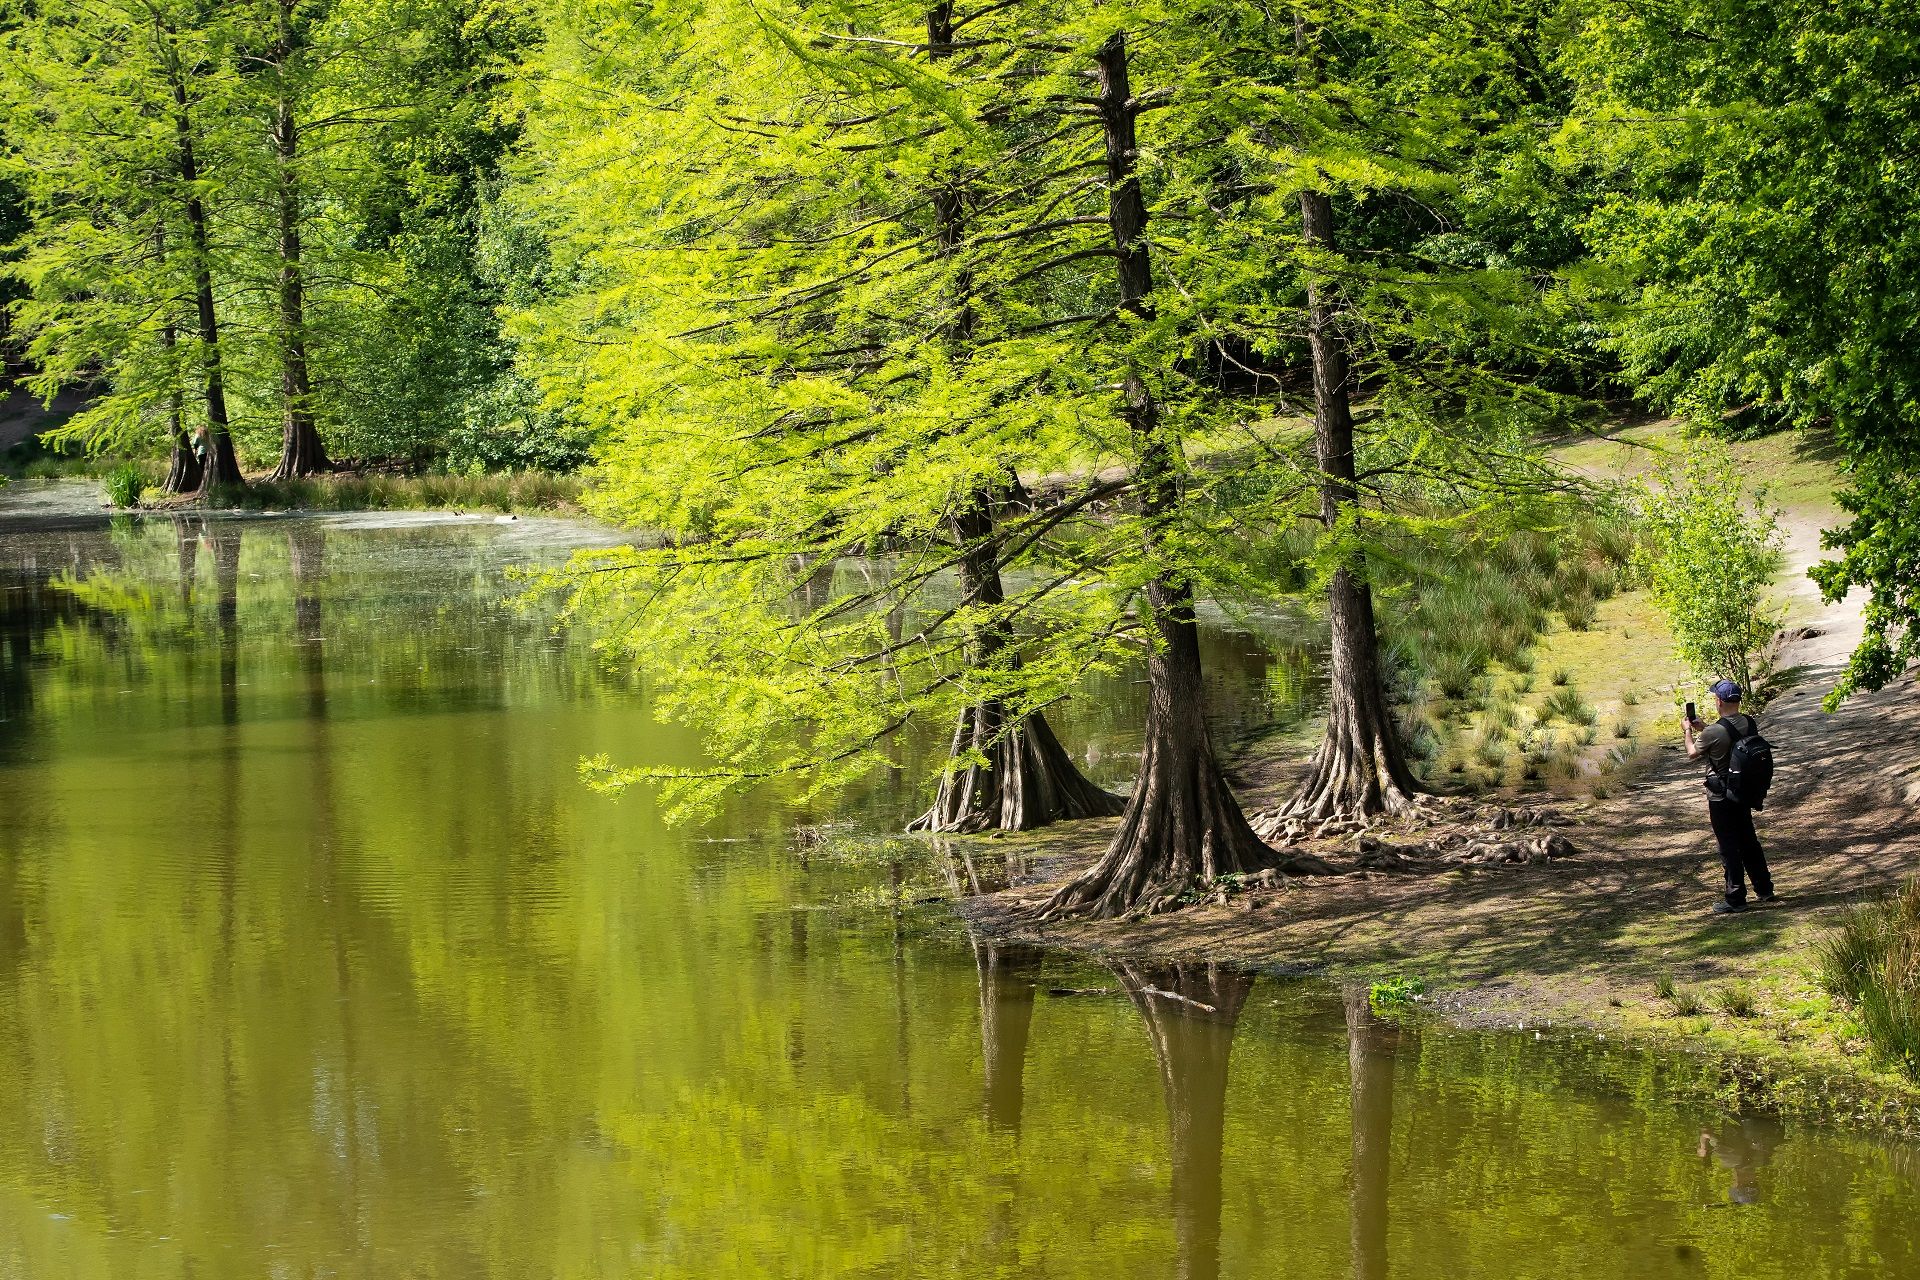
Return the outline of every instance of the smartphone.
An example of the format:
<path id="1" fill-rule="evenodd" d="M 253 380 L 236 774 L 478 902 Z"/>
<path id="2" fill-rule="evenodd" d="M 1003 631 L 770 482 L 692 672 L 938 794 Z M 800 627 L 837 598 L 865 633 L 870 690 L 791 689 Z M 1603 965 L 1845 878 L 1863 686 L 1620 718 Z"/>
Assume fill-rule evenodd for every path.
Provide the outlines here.
<path id="1" fill-rule="evenodd" d="M 1694 702 L 1689 701 L 1685 703 L 1684 712 L 1684 718 L 1686 722 L 1690 723 L 1694 722 L 1697 718 L 1696 706 Z"/>

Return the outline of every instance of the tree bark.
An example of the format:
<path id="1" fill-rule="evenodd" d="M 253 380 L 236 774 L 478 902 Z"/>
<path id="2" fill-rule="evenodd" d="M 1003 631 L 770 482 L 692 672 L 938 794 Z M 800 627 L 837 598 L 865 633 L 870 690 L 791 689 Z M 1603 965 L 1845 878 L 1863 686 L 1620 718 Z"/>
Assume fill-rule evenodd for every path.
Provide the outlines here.
<path id="1" fill-rule="evenodd" d="M 185 191 L 184 206 L 194 264 L 195 305 L 202 354 L 207 422 L 201 431 L 202 467 L 198 493 L 203 500 L 210 499 L 216 487 L 244 483 L 230 433 L 219 338 L 219 327 L 213 293 L 207 212 L 199 189 L 200 173 L 193 135 L 189 100 L 183 75 L 177 64 L 168 68 L 173 100 L 177 167 Z"/>
<path id="2" fill-rule="evenodd" d="M 184 397 L 177 380 L 169 396 L 169 429 L 171 446 L 168 471 L 161 490 L 172 495 L 196 492 L 201 482 L 201 464 L 184 423 Z M 177 342 L 176 330 L 171 322 L 162 328 L 161 343 L 168 354 L 170 376 L 177 378 L 177 371 L 171 368 L 172 354 Z"/>
<path id="3" fill-rule="evenodd" d="M 1358 1280 L 1384 1280 L 1388 1273 L 1387 1241 L 1394 1060 L 1399 1031 L 1371 1013 L 1366 988 L 1353 987 L 1344 994 L 1349 1047 L 1351 1141 L 1350 1204 L 1350 1244 L 1353 1276 Z"/>
<path id="4" fill-rule="evenodd" d="M 1224 1121 L 1230 1052 L 1238 1018 L 1254 981 L 1253 974 L 1211 964 L 1140 966 L 1122 962 L 1114 968 L 1147 1028 L 1160 1072 L 1169 1123 L 1172 1170 L 1171 1185 L 1178 1255 L 1177 1275 L 1183 1280 L 1214 1280 L 1219 1275 Z"/>
<path id="5" fill-rule="evenodd" d="M 1378 637 L 1370 587 L 1351 567 L 1343 566 L 1333 573 L 1328 589 L 1330 632 L 1330 688 L 1327 729 L 1298 793 L 1276 814 L 1262 822 L 1262 831 L 1272 835 L 1289 817 L 1315 821 L 1368 817 L 1403 810 L 1422 789 L 1407 766 L 1381 676 Z M 1313 369 L 1316 455 L 1321 474 L 1321 523 L 1332 532 L 1350 517 L 1358 501 L 1348 358 L 1338 323 L 1338 304 L 1327 288 L 1317 281 L 1308 284 L 1309 340 Z M 1323 192 L 1304 191 L 1299 195 L 1305 244 L 1330 251 L 1335 246 L 1331 202 Z"/>
<path id="6" fill-rule="evenodd" d="M 908 830 L 948 833 L 1033 829 L 1061 820 L 1113 815 L 1121 812 L 1125 801 L 1096 786 L 1081 773 L 1041 712 L 1013 717 L 1001 700 L 989 698 L 962 710 L 957 719 L 948 768 L 931 808 L 912 823 Z M 956 545 L 960 548 L 962 585 L 965 601 L 975 608 L 997 609 L 1005 600 L 995 539 L 994 495 L 984 490 L 971 494 L 951 524 Z M 943 185 L 933 195 L 940 253 L 950 257 L 959 253 L 965 236 L 965 192 Z M 972 335 L 972 277 L 962 266 L 956 273 L 952 318 L 943 326 L 950 341 L 963 346 Z M 969 659 L 980 668 L 1006 657 L 1013 640 L 1003 623 L 990 622 L 975 631 Z M 930 58 L 950 57 L 953 47 L 952 4 L 933 4 L 927 15 Z M 957 767 L 957 762 L 971 756 L 985 759 Z"/>
<path id="7" fill-rule="evenodd" d="M 1165 568 L 1147 586 L 1149 706 L 1141 771 L 1112 844 L 1093 867 L 1058 890 L 1042 910 L 1045 917 L 1080 914 L 1104 917 L 1173 905 L 1190 886 L 1275 865 L 1279 857 L 1256 837 L 1218 767 L 1204 715 L 1205 697 L 1192 585 Z M 1105 133 L 1110 222 L 1117 264 L 1121 308 L 1149 318 L 1152 279 L 1146 238 L 1147 212 L 1135 170 L 1137 142 L 1125 36 L 1116 32 L 1097 54 L 1100 112 Z M 1181 461 L 1159 429 L 1158 408 L 1144 378 L 1130 371 L 1124 381 L 1122 415 L 1140 447 L 1135 470 L 1149 560 L 1162 560 L 1161 532 L 1182 501 Z"/>
<path id="8" fill-rule="evenodd" d="M 280 481 L 328 470 L 328 461 L 313 413 L 305 331 L 300 192 L 297 171 L 299 132 L 288 79 L 295 50 L 291 0 L 281 0 L 279 30 L 275 48 L 275 67 L 280 80 L 271 135 L 277 164 L 279 284 L 278 297 L 282 343 L 283 446 L 273 478 Z"/>

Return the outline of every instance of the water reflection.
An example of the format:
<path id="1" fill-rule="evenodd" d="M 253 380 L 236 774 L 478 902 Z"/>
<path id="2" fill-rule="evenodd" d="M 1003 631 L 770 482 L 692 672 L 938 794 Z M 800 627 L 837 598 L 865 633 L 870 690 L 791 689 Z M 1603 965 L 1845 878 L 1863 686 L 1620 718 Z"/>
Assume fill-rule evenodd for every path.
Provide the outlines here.
<path id="1" fill-rule="evenodd" d="M 1236 1026 L 1255 977 L 1250 973 L 1208 963 L 1151 965 L 1123 962 L 1113 968 L 1145 1024 L 1159 1070 L 1168 1120 L 1172 1166 L 1172 1201 L 1180 1280 L 1212 1280 L 1219 1275 L 1222 1201 L 1222 1160 L 1229 1058 Z"/>
<path id="2" fill-rule="evenodd" d="M 1731 1174 L 1731 1184 L 1727 1194 L 1729 1202 L 1736 1205 L 1754 1205 L 1761 1200 L 1761 1171 L 1771 1163 L 1775 1152 L 1784 1140 L 1784 1129 L 1777 1120 L 1762 1116 L 1752 1116 L 1722 1123 L 1717 1129 L 1702 1129 L 1697 1153 L 1702 1160 L 1711 1158 Z"/>
<path id="3" fill-rule="evenodd" d="M 978 979 L 982 1053 L 984 1068 L 984 1111 L 990 1123 L 1018 1138 L 1023 1111 L 1025 1062 L 1042 955 L 1037 949 L 1017 944 L 992 942 L 976 934 L 971 939 Z"/>
<path id="4" fill-rule="evenodd" d="M 914 909 L 923 869 L 789 856 L 795 811 L 781 791 L 741 798 L 696 832 L 663 828 L 644 795 L 613 803 L 580 788 L 574 764 L 584 753 L 693 766 L 699 744 L 648 716 L 644 693 L 607 679 L 575 640 L 500 605 L 509 553 L 487 528 L 359 529 L 346 522 L 234 521 L 195 515 L 116 528 L 0 529 L 0 697 L 23 716 L 0 727 L 0 1278 L 87 1280 L 352 1276 L 474 1280 L 848 1276 L 1094 1280 L 1383 1274 L 1389 1213 L 1400 1280 L 1456 1275 L 1670 1276 L 1680 1246 L 1725 1275 L 1920 1274 L 1912 1156 L 1814 1131 L 1742 1164 L 1746 1127 L 1695 1155 L 1699 1125 L 1584 1086 L 1529 1041 L 1403 1036 L 1305 989 L 1202 966 L 1092 970 L 1047 960 L 1062 989 L 1106 988 L 1106 997 L 1036 1001 L 1037 955 L 953 929 L 939 906 Z M 955 841 L 946 875 L 971 892 L 1027 873 L 1003 841 Z M 1745 1212 L 1696 1213 L 1731 1181 L 1762 1194 Z M 1116 678 L 1099 714 L 1137 721 L 1134 686 Z M 1402 1130 L 1386 1177 L 1394 1106 L 1421 1125 Z M 1123 756 L 1134 745 L 1118 730 L 1086 739 Z"/>
<path id="5" fill-rule="evenodd" d="M 1349 1174 L 1349 1229 L 1354 1280 L 1382 1280 L 1388 1273 L 1389 1176 L 1394 1084 L 1394 1058 L 1400 1041 L 1397 1028 L 1374 1015 L 1365 986 L 1346 989 L 1344 1003 L 1347 1031 L 1351 1154 Z"/>

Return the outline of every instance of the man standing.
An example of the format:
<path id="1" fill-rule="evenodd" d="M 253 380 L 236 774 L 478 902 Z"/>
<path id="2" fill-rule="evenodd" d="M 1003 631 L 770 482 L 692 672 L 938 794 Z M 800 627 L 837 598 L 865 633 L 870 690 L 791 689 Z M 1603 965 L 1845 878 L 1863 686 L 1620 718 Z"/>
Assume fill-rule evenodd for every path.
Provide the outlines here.
<path id="1" fill-rule="evenodd" d="M 1722 679 L 1708 689 L 1716 701 L 1718 720 L 1707 726 L 1696 717 L 1685 722 L 1685 744 L 1689 760 L 1706 759 L 1710 767 L 1705 782 L 1709 795 L 1709 815 L 1725 874 L 1725 897 L 1711 909 L 1717 914 L 1746 911 L 1746 879 L 1751 878 L 1758 903 L 1776 901 L 1773 884 L 1749 806 L 1729 793 L 1726 780 L 1735 741 L 1758 731 L 1753 718 L 1740 712 L 1741 689 L 1734 681 Z"/>

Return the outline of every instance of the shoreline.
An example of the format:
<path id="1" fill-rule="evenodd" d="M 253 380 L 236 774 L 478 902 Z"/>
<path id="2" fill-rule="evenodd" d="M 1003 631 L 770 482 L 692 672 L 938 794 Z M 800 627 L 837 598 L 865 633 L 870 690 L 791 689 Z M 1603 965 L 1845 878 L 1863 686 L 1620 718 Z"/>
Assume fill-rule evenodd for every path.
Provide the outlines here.
<path id="1" fill-rule="evenodd" d="M 1572 1032 L 1686 1064 L 1661 1073 L 1688 1095 L 1898 1137 L 1920 1137 L 1920 1084 L 1872 1064 L 1842 1011 L 1819 986 L 1815 948 L 1847 906 L 1920 870 L 1920 838 L 1905 751 L 1886 751 L 1887 743 L 1920 742 L 1920 689 L 1915 672 L 1828 715 L 1818 704 L 1834 673 L 1828 667 L 1779 699 L 1762 718 L 1787 768 L 1761 821 L 1783 903 L 1733 916 L 1711 915 L 1719 874 L 1696 774 L 1673 749 L 1657 751 L 1638 777 L 1603 801 L 1543 793 L 1472 807 L 1469 824 L 1505 807 L 1518 835 L 1563 835 L 1573 852 L 1533 862 L 1486 864 L 1379 860 L 1376 850 L 1406 837 L 1393 824 L 1301 844 L 1344 872 L 1338 876 L 1255 879 L 1171 913 L 1123 920 L 1039 922 L 1033 913 L 1057 885 L 1099 856 L 1117 820 L 1101 819 L 1027 833 L 959 837 L 981 860 L 1005 857 L 1013 883 L 954 903 L 970 929 L 1084 958 L 1213 961 L 1279 974 L 1314 975 L 1345 983 L 1415 978 L 1427 986 L 1410 1016 L 1451 1029 Z M 1278 802 L 1291 774 L 1256 755 L 1235 770 L 1257 780 L 1246 790 L 1250 810 Z M 1714 1005 L 1732 985 L 1749 990 L 1756 1008 L 1742 1017 Z M 1700 1001 L 1697 1011 L 1681 1012 L 1658 991 L 1664 979 Z"/>

